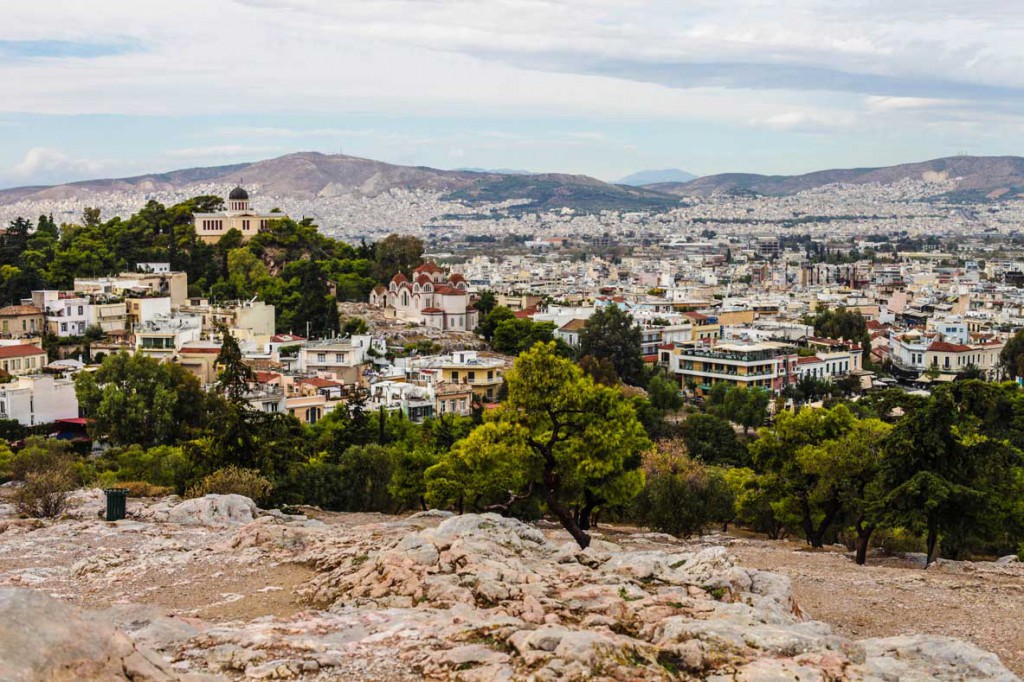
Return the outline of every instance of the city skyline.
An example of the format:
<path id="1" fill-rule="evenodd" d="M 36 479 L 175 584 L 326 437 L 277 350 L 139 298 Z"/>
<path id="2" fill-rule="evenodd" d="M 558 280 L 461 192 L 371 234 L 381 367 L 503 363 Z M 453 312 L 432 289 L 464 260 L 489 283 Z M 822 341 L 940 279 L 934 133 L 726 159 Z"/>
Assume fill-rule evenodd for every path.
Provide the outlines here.
<path id="1" fill-rule="evenodd" d="M 1021 127 L 1024 49 L 1015 38 L 1024 23 L 1024 11 L 1004 2 L 977 8 L 946 2 L 907 2 L 897 8 L 866 0 L 827 10 L 803 0 L 770 6 L 751 0 L 721 8 L 710 2 L 688 3 L 684 10 L 661 0 L 622 3 L 563 0 L 476 5 L 460 2 L 327 3 L 314 0 L 198 0 L 152 7 L 114 0 L 92 8 L 60 0 L 41 7 L 24 4 L 9 8 L 0 35 L 0 70 L 7 94 L 0 106 L 0 186 L 43 184 L 257 160 L 301 150 L 351 154 L 394 163 L 449 168 L 476 167 L 583 173 L 611 181 L 642 169 L 677 167 L 701 175 L 723 172 L 799 173 L 834 167 L 881 166 L 965 153 L 981 155 L 1016 155 Z"/>

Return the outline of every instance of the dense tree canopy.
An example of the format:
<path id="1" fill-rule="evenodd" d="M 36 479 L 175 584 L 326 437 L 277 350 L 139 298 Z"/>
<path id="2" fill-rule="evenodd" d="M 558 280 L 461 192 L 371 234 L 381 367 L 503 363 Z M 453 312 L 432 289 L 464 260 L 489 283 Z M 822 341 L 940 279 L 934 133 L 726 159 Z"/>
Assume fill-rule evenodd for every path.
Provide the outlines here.
<path id="1" fill-rule="evenodd" d="M 641 345 L 642 335 L 632 316 L 612 304 L 596 310 L 587 321 L 586 325 L 579 335 L 579 355 L 610 360 L 620 379 L 626 383 L 636 385 L 640 384 L 643 374 L 643 359 Z"/>
<path id="2" fill-rule="evenodd" d="M 195 375 L 175 363 L 162 363 L 145 355 L 122 352 L 105 358 L 97 372 L 81 372 L 76 379 L 76 391 L 79 404 L 91 421 L 91 430 L 95 438 L 122 445 L 138 444 L 147 447 L 175 442 L 188 432 L 199 428 L 207 416 L 208 399 Z"/>
<path id="3" fill-rule="evenodd" d="M 506 506 L 538 492 L 548 510 L 555 515 L 582 548 L 591 541 L 586 531 L 593 510 L 604 505 L 625 505 L 642 489 L 643 479 L 639 454 L 650 444 L 629 402 L 615 389 L 596 384 L 571 361 L 559 357 L 554 344 L 539 344 L 521 355 L 506 376 L 508 399 L 436 465 L 427 471 L 427 496 L 436 503 Z"/>

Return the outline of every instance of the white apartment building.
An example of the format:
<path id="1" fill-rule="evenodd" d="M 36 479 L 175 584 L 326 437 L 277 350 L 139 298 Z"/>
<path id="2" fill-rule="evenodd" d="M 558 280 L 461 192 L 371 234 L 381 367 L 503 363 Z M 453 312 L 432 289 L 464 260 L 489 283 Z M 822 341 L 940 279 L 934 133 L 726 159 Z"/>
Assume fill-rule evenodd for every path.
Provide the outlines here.
<path id="1" fill-rule="evenodd" d="M 161 358 L 167 358 L 172 356 L 186 344 L 200 340 L 202 332 L 202 319 L 198 316 L 187 316 L 179 315 L 171 317 L 161 317 L 146 323 L 137 328 L 135 332 L 136 342 L 136 350 L 152 357 Z"/>
<path id="2" fill-rule="evenodd" d="M 15 382 L 0 385 L 0 418 L 17 420 L 21 425 L 30 426 L 54 422 L 61 419 L 72 419 L 80 417 L 73 379 L 58 379 L 51 375 L 36 374 L 28 376 L 20 376 Z"/>
<path id="3" fill-rule="evenodd" d="M 362 367 L 371 360 L 368 353 L 371 349 L 383 356 L 387 349 L 382 339 L 375 339 L 369 335 L 356 335 L 349 338 L 309 342 L 299 350 L 297 360 L 297 370 L 300 372 L 334 376 L 340 381 L 346 384 L 358 384 L 362 382 Z"/>
<path id="4" fill-rule="evenodd" d="M 134 329 L 140 325 L 162 318 L 170 317 L 172 309 L 172 300 L 169 296 L 159 297 L 152 297 L 130 298 L 126 300 L 127 312 L 127 323 L 129 329 Z"/>
<path id="5" fill-rule="evenodd" d="M 58 336 L 78 336 L 83 334 L 92 321 L 93 317 L 90 299 L 71 292 L 63 292 L 55 290 L 37 290 L 32 292 L 31 300 L 27 299 L 22 303 L 36 306 L 44 311 L 48 331 Z"/>
<path id="6" fill-rule="evenodd" d="M 819 352 L 814 356 L 798 357 L 796 371 L 799 378 L 810 377 L 821 380 L 833 380 L 847 376 L 853 371 L 861 370 L 862 353 L 858 350 L 852 351 Z"/>
<path id="7" fill-rule="evenodd" d="M 1000 361 L 999 357 L 1005 343 L 994 339 L 969 343 L 955 343 L 944 340 L 940 334 L 933 332 L 912 331 L 892 336 L 890 340 L 890 356 L 896 369 L 911 374 L 917 374 L 932 370 L 947 374 L 957 374 L 971 367 L 975 367 L 982 371 L 985 377 L 991 380 L 997 380 L 1001 375 Z"/>

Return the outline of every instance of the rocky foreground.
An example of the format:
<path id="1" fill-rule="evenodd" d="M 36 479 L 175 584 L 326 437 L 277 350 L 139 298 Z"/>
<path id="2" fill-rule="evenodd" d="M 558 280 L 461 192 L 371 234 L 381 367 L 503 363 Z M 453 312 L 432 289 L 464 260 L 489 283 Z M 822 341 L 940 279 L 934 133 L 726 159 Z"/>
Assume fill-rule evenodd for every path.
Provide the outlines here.
<path id="1" fill-rule="evenodd" d="M 456 516 L 433 511 L 401 519 L 368 516 L 346 525 L 258 510 L 249 499 L 237 496 L 130 501 L 130 519 L 112 524 L 99 519 L 103 499 L 99 491 L 82 491 L 70 516 L 56 523 L 16 518 L 11 507 L 0 504 L 0 680 L 215 680 L 226 679 L 397 680 L 415 679 L 489 680 L 1018 680 L 994 655 L 955 639 L 922 635 L 853 641 L 833 634 L 827 624 L 807 619 L 793 600 L 788 578 L 739 566 L 723 547 L 682 550 L 668 538 L 645 533 L 642 551 L 599 540 L 583 552 L 562 533 L 489 514 Z"/>

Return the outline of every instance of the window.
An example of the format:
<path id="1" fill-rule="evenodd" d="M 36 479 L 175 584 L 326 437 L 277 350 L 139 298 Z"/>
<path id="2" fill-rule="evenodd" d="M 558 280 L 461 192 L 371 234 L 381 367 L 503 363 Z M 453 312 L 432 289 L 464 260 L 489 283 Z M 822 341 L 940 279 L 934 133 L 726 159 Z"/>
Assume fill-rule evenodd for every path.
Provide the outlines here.
<path id="1" fill-rule="evenodd" d="M 320 363 L 326 363 L 326 353 L 318 353 L 317 356 L 317 362 Z"/>
<path id="2" fill-rule="evenodd" d="M 451 379 L 454 383 L 459 381 L 459 371 L 455 370 L 454 369 L 451 373 Z"/>
<path id="3" fill-rule="evenodd" d="M 67 327 L 68 327 L 67 323 L 61 323 L 61 332 L 67 333 Z"/>
<path id="4" fill-rule="evenodd" d="M 82 306 L 78 306 L 78 310 L 77 314 L 80 316 L 84 314 L 84 307 Z"/>
<path id="5" fill-rule="evenodd" d="M 469 371 L 467 375 L 467 378 L 470 383 L 475 382 L 475 372 L 473 371 Z"/>
<path id="6" fill-rule="evenodd" d="M 338 363 L 342 363 L 345 361 L 345 357 L 343 353 L 335 353 L 335 362 Z"/>
<path id="7" fill-rule="evenodd" d="M 5 319 L 2 324 L 3 330 L 4 334 L 5 333 L 9 332 L 9 322 Z"/>
<path id="8" fill-rule="evenodd" d="M 494 373 L 493 370 L 489 370 L 487 373 L 487 379 L 490 380 L 488 381 L 493 380 L 494 376 L 493 377 Z"/>

